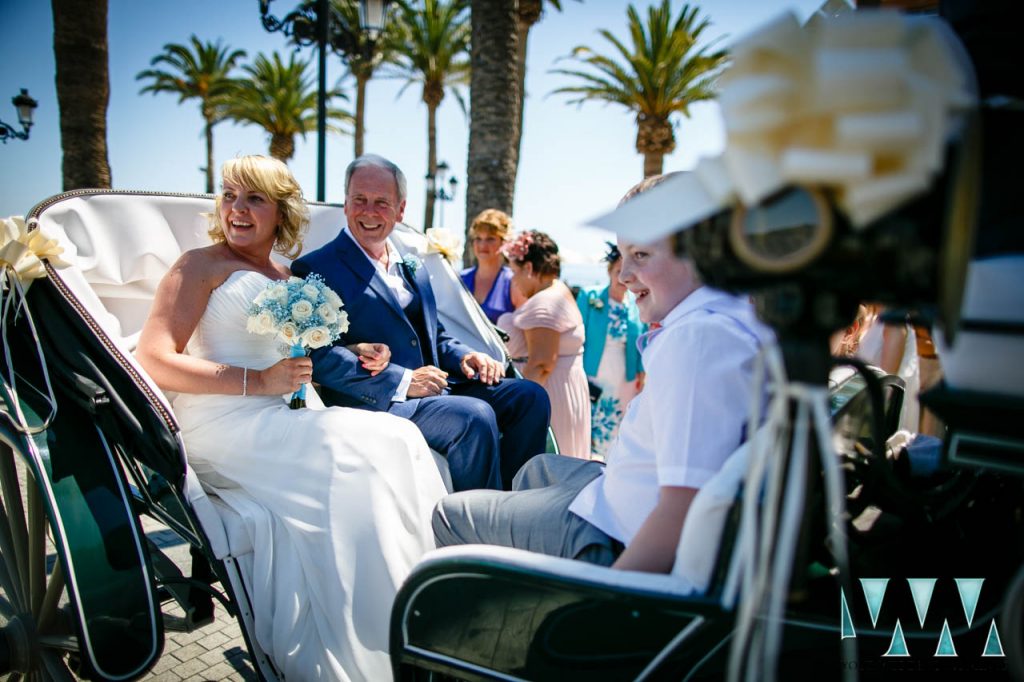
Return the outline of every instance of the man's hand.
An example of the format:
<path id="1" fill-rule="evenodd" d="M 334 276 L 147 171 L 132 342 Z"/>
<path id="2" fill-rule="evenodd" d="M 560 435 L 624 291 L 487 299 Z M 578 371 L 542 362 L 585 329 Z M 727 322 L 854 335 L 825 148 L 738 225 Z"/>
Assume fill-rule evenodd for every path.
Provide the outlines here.
<path id="1" fill-rule="evenodd" d="M 470 379 L 477 378 L 483 383 L 489 385 L 497 384 L 504 375 L 504 366 L 488 355 L 480 352 L 470 352 L 464 356 L 461 362 L 461 368 L 465 376 Z"/>
<path id="2" fill-rule="evenodd" d="M 407 397 L 412 398 L 417 398 L 435 396 L 440 395 L 447 384 L 447 379 L 448 374 L 435 366 L 423 366 L 413 371 L 411 381 L 407 393 Z"/>
<path id="3" fill-rule="evenodd" d="M 371 376 L 376 376 L 388 366 L 391 356 L 390 348 L 386 344 L 380 343 L 359 343 L 346 346 L 350 351 L 359 356 L 362 367 L 369 372 Z"/>

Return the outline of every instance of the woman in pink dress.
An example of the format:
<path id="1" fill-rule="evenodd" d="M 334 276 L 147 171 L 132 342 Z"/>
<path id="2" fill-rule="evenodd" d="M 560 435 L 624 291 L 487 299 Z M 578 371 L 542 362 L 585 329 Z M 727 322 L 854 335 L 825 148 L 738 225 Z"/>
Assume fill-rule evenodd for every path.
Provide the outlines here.
<path id="1" fill-rule="evenodd" d="M 544 386 L 551 401 L 551 423 L 561 454 L 589 459 L 591 422 L 588 384 L 582 362 L 582 349 L 585 338 L 582 317 L 569 288 L 560 280 L 560 259 L 557 246 L 548 235 L 537 231 L 528 231 L 520 234 L 505 244 L 503 250 L 513 272 L 512 285 L 527 299 L 516 311 L 503 314 L 497 324 L 509 333 L 509 351 L 523 376 Z"/>

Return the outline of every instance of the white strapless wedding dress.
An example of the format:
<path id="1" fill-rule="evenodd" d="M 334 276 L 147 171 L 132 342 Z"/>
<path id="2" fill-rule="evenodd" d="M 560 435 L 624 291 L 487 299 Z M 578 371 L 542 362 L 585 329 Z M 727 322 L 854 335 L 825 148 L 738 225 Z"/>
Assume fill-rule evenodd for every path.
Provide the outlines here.
<path id="1" fill-rule="evenodd" d="M 282 396 L 177 395 L 173 403 L 192 466 L 200 479 L 243 518 L 254 549 L 250 574 L 257 640 L 290 682 L 305 680 L 391 680 L 388 644 L 390 611 L 397 589 L 424 552 L 435 547 L 429 518 L 434 505 L 447 492 L 424 440 L 412 422 L 386 414 L 346 408 L 325 408 L 311 389 L 307 409 L 291 410 Z M 231 365 L 264 370 L 283 357 L 274 338 L 246 332 L 246 308 L 269 280 L 258 272 L 242 270 L 234 272 L 210 296 L 208 306 L 187 348 L 188 354 Z"/>

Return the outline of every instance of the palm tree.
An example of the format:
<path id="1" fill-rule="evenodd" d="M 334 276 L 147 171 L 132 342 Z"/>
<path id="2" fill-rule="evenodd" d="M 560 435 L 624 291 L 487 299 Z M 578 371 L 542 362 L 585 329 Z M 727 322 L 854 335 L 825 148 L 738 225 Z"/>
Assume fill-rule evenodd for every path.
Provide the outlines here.
<path id="1" fill-rule="evenodd" d="M 423 9 L 415 9 L 407 4 L 401 4 L 394 25 L 393 39 L 395 47 L 394 63 L 398 74 L 407 81 L 402 90 L 414 83 L 422 83 L 422 99 L 427 108 L 428 158 L 428 175 L 436 176 L 437 164 L 436 113 L 448 87 L 466 113 L 466 105 L 459 87 L 468 85 L 470 72 L 469 56 L 470 28 L 468 12 L 469 7 L 466 0 L 424 0 Z M 423 226 L 426 230 L 432 226 L 436 193 L 427 191 Z"/>
<path id="2" fill-rule="evenodd" d="M 151 60 L 150 66 L 166 65 L 167 70 L 153 68 L 139 72 L 135 80 L 151 79 L 150 83 L 140 90 L 140 94 L 166 92 L 179 95 L 179 104 L 189 99 L 199 99 L 206 144 L 206 192 L 211 194 L 214 190 L 213 127 L 224 118 L 224 97 L 231 87 L 230 73 L 240 59 L 246 56 L 245 50 L 230 50 L 219 42 L 202 42 L 193 34 L 190 39 L 192 49 L 185 45 L 171 43 L 164 45 L 164 52 Z"/>
<path id="3" fill-rule="evenodd" d="M 106 116 L 109 97 L 109 81 L 107 28 L 108 0 L 52 0 L 54 23 L 53 41 L 56 67 L 56 84 L 60 117 L 63 187 L 64 191 L 81 188 L 111 188 L 111 171 L 109 166 L 106 135 Z"/>
<path id="4" fill-rule="evenodd" d="M 518 164 L 519 117 L 521 94 L 517 68 L 518 24 L 517 0 L 471 0 L 471 36 L 470 137 L 467 165 L 466 223 L 467 232 L 473 217 L 486 208 L 497 208 L 511 215 Z M 465 261 L 468 266 L 472 257 L 471 250 L 467 250 Z"/>
<path id="5" fill-rule="evenodd" d="M 585 84 L 559 88 L 554 92 L 580 95 L 570 103 L 596 100 L 620 104 L 636 114 L 637 131 L 636 150 L 644 155 L 644 177 L 662 173 L 664 155 L 675 150 L 675 138 L 670 116 L 678 111 L 688 118 L 690 104 L 714 98 L 716 78 L 728 58 L 725 50 L 711 51 L 712 44 L 696 49 L 697 40 L 709 25 L 709 19 L 697 20 L 698 8 L 684 5 L 677 19 L 672 21 L 670 1 L 662 0 L 660 7 L 649 7 L 646 28 L 633 4 L 627 10 L 633 49 L 628 48 L 607 30 L 599 31 L 612 44 L 625 63 L 621 64 L 610 57 L 599 54 L 585 46 L 576 46 L 571 56 L 599 73 L 560 69 L 555 72 L 578 78 Z"/>
<path id="6" fill-rule="evenodd" d="M 298 60 L 294 52 L 287 63 L 283 62 L 280 54 L 275 51 L 269 59 L 263 54 L 258 54 L 253 63 L 242 67 L 248 77 L 233 80 L 230 94 L 225 103 L 227 116 L 237 121 L 262 126 L 270 135 L 270 155 L 287 162 L 295 154 L 295 134 L 305 135 L 317 129 L 317 91 L 314 77 L 306 72 L 310 61 Z M 327 106 L 328 121 L 351 122 L 351 115 L 344 110 Z M 328 99 L 338 96 L 344 97 L 337 89 L 324 93 Z M 331 132 L 346 132 L 337 126 L 329 125 Z"/>

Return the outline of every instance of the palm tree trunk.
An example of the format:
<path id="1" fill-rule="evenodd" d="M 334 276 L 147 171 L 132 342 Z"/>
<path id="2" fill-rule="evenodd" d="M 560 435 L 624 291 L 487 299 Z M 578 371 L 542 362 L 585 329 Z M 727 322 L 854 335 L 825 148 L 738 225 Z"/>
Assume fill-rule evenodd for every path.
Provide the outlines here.
<path id="1" fill-rule="evenodd" d="M 355 119 L 354 142 L 354 158 L 358 158 L 363 155 L 365 126 L 365 107 L 366 89 L 369 76 L 361 73 L 355 74 L 357 87 L 356 88 L 356 104 Z"/>
<path id="2" fill-rule="evenodd" d="M 427 102 L 428 116 L 427 129 L 428 137 L 428 174 L 436 179 L 437 159 L 436 134 L 436 115 L 437 105 Z M 426 193 L 425 212 L 423 226 L 424 231 L 433 227 L 435 201 L 437 195 L 436 188 L 428 187 Z"/>
<path id="3" fill-rule="evenodd" d="M 54 23 L 54 50 L 56 65 L 56 82 L 60 115 L 63 185 L 64 191 L 81 188 L 109 188 L 111 183 L 106 134 L 106 118 L 109 95 L 107 28 L 108 0 L 51 0 Z"/>
<path id="4" fill-rule="evenodd" d="M 670 122 L 667 117 L 663 118 L 654 118 L 641 114 L 637 118 L 637 130 L 636 147 L 637 151 L 644 155 L 644 178 L 661 174 L 663 170 L 663 160 L 665 155 L 672 152 L 675 147 L 674 133 Z"/>
<path id="5" fill-rule="evenodd" d="M 527 49 L 529 32 L 533 25 L 537 23 L 541 17 L 543 8 L 542 0 L 519 0 L 517 28 L 518 35 L 517 58 L 517 67 L 520 96 L 520 104 L 518 112 L 519 118 L 516 143 L 517 157 L 521 150 L 521 143 L 524 118 L 526 93 L 525 88 Z"/>
<path id="6" fill-rule="evenodd" d="M 211 117 L 205 117 L 206 162 L 205 174 L 206 178 L 206 193 L 214 193 L 214 177 L 213 136 L 213 130 L 214 122 Z"/>
<path id="7" fill-rule="evenodd" d="M 644 154 L 643 170 L 644 178 L 662 174 L 663 168 L 664 153 L 658 152 L 649 152 Z"/>
<path id="8" fill-rule="evenodd" d="M 294 154 L 295 148 L 294 136 L 289 134 L 273 133 L 271 139 L 269 150 L 271 156 L 284 162 L 290 160 Z"/>
<path id="9" fill-rule="evenodd" d="M 517 65 L 518 45 L 518 17 L 516 0 L 472 0 L 471 19 L 472 32 L 470 105 L 471 109 L 470 136 L 467 167 L 466 228 L 467 237 L 472 218 L 485 208 L 496 208 L 512 214 L 518 161 L 521 95 Z M 468 266 L 471 257 L 470 250 L 464 257 Z"/>

